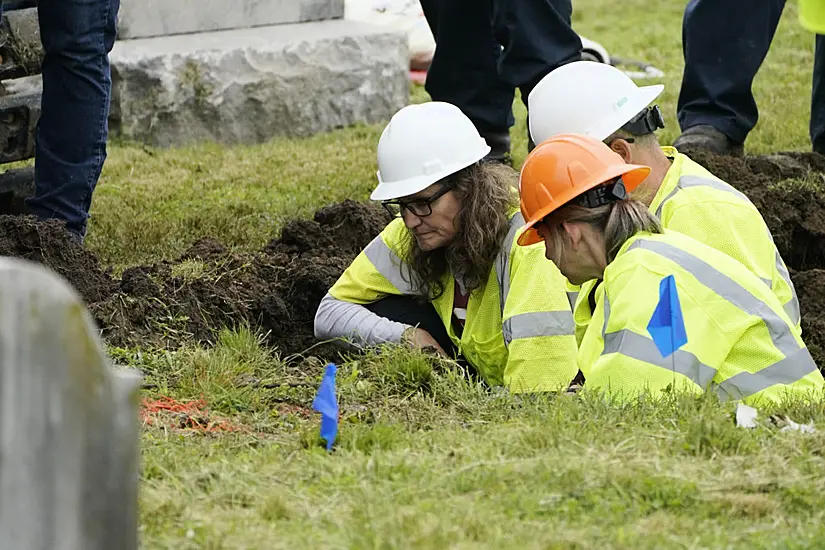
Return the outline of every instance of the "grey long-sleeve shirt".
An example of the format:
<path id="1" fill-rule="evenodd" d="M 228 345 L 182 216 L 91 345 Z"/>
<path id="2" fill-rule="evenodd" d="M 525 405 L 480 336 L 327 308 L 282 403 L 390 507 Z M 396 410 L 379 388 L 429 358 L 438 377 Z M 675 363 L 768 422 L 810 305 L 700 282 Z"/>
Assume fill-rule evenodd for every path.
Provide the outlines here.
<path id="1" fill-rule="evenodd" d="M 322 300 L 317 310 L 314 322 L 314 336 L 320 340 L 326 340 L 344 335 L 352 344 L 361 347 L 390 343 L 400 343 L 404 331 L 411 326 L 406 324 L 393 321 L 375 314 L 362 305 L 336 299 L 328 293 Z"/>

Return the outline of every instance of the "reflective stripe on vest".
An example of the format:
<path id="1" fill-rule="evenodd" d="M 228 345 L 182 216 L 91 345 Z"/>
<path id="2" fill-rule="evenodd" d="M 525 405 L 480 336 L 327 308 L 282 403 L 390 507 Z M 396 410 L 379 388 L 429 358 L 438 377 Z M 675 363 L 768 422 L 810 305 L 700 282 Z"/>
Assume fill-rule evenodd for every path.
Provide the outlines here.
<path id="1" fill-rule="evenodd" d="M 660 219 L 665 204 L 681 190 L 693 187 L 708 187 L 718 191 L 729 193 L 746 202 L 752 204 L 746 195 L 720 180 L 698 176 L 686 175 L 680 177 L 675 187 L 662 201 L 656 209 L 655 216 Z M 783 305 L 794 326 L 798 326 L 801 320 L 800 308 L 796 291 L 787 269 L 785 267 L 778 249 L 774 245 L 776 257 L 775 266 L 782 280 L 787 284 L 791 291 L 792 297 L 788 303 Z M 773 285 L 773 280 L 760 278 L 770 289 Z M 768 232 L 772 244 L 774 237 Z"/>
<path id="2" fill-rule="evenodd" d="M 409 295 L 414 294 L 415 290 L 412 284 L 406 280 L 402 272 L 402 261 L 398 256 L 384 241 L 379 234 L 364 250 L 364 253 L 379 273 L 398 289 L 402 294 Z"/>
<path id="3" fill-rule="evenodd" d="M 784 310 L 791 320 L 795 327 L 801 323 L 801 316 L 800 307 L 795 287 L 786 268 L 778 250 L 776 250 L 776 268 L 781 277 L 789 287 L 793 296 L 790 301 L 784 305 Z"/>
<path id="4" fill-rule="evenodd" d="M 545 311 L 520 314 L 507 319 L 503 324 L 504 343 L 509 346 L 514 339 L 544 336 L 561 336 L 573 334 L 575 329 L 572 314 L 567 311 Z"/>
<path id="5" fill-rule="evenodd" d="M 647 250 L 673 261 L 692 275 L 702 284 L 730 303 L 744 312 L 761 318 L 766 327 L 774 345 L 786 358 L 755 373 L 742 372 L 720 383 L 717 388 L 720 397 L 737 399 L 751 395 L 776 384 L 787 384 L 797 381 L 817 369 L 807 349 L 798 343 L 784 321 L 763 302 L 754 296 L 746 289 L 702 260 L 676 247 L 662 242 L 637 240 L 628 247 L 628 251 L 638 248 Z M 666 368 L 670 365 L 653 363 Z"/>
<path id="6" fill-rule="evenodd" d="M 716 391 L 721 400 L 735 400 L 749 396 L 777 384 L 791 384 L 803 378 L 809 374 L 816 368 L 807 348 L 800 348 L 792 355 L 787 356 L 783 359 L 769 366 L 762 369 L 757 373 L 742 372 L 733 376 L 716 386 Z"/>
<path id="7" fill-rule="evenodd" d="M 567 297 L 571 307 L 571 310 L 575 310 L 575 306 L 578 299 L 579 293 L 580 292 L 568 291 L 567 292 Z"/>
<path id="8" fill-rule="evenodd" d="M 745 195 L 729 185 L 719 180 L 699 176 L 685 175 L 680 177 L 674 189 L 665 197 L 657 208 L 655 215 L 657 218 L 661 218 L 662 211 L 665 204 L 681 190 L 693 187 L 708 187 L 720 191 L 729 193 L 744 201 L 750 203 L 750 201 Z"/>
<path id="9" fill-rule="evenodd" d="M 629 330 L 626 329 L 610 333 L 605 336 L 603 354 L 617 353 L 682 374 L 705 390 L 709 388 L 716 373 L 715 369 L 702 363 L 695 355 L 685 350 L 677 350 L 667 358 L 663 358 L 659 349 L 651 338 L 643 336 Z"/>
<path id="10" fill-rule="evenodd" d="M 500 305 L 503 318 L 507 296 L 509 293 L 510 281 L 509 272 L 510 254 L 513 243 L 519 230 L 525 223 L 524 219 L 521 213 L 517 211 L 510 220 L 509 225 L 509 229 L 495 263 L 496 276 L 500 291 Z"/>

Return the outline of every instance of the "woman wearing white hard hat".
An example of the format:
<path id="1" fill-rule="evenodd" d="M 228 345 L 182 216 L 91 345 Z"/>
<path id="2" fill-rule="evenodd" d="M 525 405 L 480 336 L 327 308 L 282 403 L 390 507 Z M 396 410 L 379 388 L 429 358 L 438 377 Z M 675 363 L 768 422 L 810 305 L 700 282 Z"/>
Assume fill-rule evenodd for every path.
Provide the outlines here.
<path id="1" fill-rule="evenodd" d="M 394 342 L 436 349 L 439 353 L 465 359 L 490 386 L 505 386 L 513 392 L 553 391 L 566 388 L 577 373 L 573 315 L 566 295 L 566 282 L 554 264 L 545 260 L 542 246 L 519 247 L 514 244 L 525 222 L 519 211 L 516 172 L 503 165 L 481 161 L 490 150 L 470 120 L 456 107 L 448 103 L 433 102 L 405 107 L 394 116 L 382 134 L 378 147 L 378 185 L 371 196 L 397 216 L 357 257 L 323 299 L 315 316 L 315 335 L 321 339 L 344 338 L 361 347 Z"/>
<path id="2" fill-rule="evenodd" d="M 660 146 L 654 131 L 665 126 L 658 108 L 651 104 L 665 88 L 661 85 L 638 86 L 622 71 L 610 65 L 591 62 L 574 62 L 559 68 L 548 75 L 535 87 L 529 98 L 530 132 L 536 144 L 561 134 L 582 134 L 604 142 L 627 163 L 651 166 L 651 174 L 633 193 L 633 198 L 645 204 L 665 228 L 685 234 L 736 259 L 764 282 L 777 297 L 791 319 L 797 332 L 801 333 L 799 303 L 788 271 L 774 243 L 768 227 L 758 210 L 747 197 L 674 148 Z M 591 281 L 583 285 L 574 310 L 579 341 L 589 321 L 598 290 L 597 281 Z"/>

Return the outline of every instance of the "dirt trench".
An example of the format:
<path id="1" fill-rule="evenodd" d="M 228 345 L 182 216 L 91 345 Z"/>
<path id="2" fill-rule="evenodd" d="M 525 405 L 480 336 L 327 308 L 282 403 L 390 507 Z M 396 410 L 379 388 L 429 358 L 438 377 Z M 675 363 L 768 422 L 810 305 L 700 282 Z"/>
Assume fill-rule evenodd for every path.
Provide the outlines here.
<path id="1" fill-rule="evenodd" d="M 173 348 L 188 341 L 212 342 L 215 329 L 248 324 L 267 333 L 268 342 L 285 355 L 308 352 L 314 355 L 331 356 L 333 349 L 317 345 L 313 335 L 313 317 L 319 301 L 345 268 L 390 220 L 380 206 L 347 201 L 318 210 L 312 220 L 295 220 L 287 224 L 279 235 L 258 252 L 245 254 L 231 253 L 216 239 L 202 238 L 174 261 L 127 269 L 118 281 L 102 268 L 95 256 L 70 239 L 57 223 L 36 223 L 32 218 L 0 216 L 0 255 L 17 256 L 44 263 L 68 279 L 81 293 L 107 341 L 116 346 L 147 346 Z M 825 157 L 813 154 L 794 153 L 737 159 L 696 153 L 691 156 L 750 197 L 762 212 L 791 271 L 802 307 L 804 338 L 819 365 L 825 369 L 825 167 Z"/>
<path id="2" fill-rule="evenodd" d="M 21 257 L 47 265 L 67 279 L 81 295 L 99 326 L 104 339 L 114 346 L 145 346 L 175 348 L 185 342 L 195 341 L 208 343 L 214 340 L 215 329 L 247 324 L 267 334 L 268 343 L 278 348 L 283 355 L 301 353 L 316 344 L 313 334 L 314 313 L 322 297 L 354 258 L 390 221 L 386 212 L 377 205 L 346 201 L 317 211 L 313 220 L 295 220 L 285 226 L 280 235 L 257 253 L 243 254 L 231 253 L 216 239 L 204 238 L 195 243 L 177 260 L 126 269 L 118 281 L 101 268 L 96 257 L 71 238 L 57 222 L 39 223 L 30 217 L 0 216 L 0 255 Z M 313 355 L 331 355 L 334 350 L 327 345 L 311 349 Z"/>

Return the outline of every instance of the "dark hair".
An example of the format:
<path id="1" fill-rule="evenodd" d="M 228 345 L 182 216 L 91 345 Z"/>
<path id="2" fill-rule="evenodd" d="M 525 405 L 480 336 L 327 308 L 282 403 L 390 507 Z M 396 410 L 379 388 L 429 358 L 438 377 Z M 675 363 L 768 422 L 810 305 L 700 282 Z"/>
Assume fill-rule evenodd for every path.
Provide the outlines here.
<path id="1" fill-rule="evenodd" d="M 405 261 L 409 278 L 421 297 L 432 300 L 444 293 L 443 277 L 449 271 L 464 283 L 468 292 L 484 287 L 509 227 L 509 212 L 518 205 L 517 185 L 518 175 L 513 169 L 499 163 L 479 162 L 459 171 L 446 178 L 446 183 L 453 185 L 461 204 L 455 223 L 457 231 L 456 237 L 449 245 L 430 251 L 421 251 L 411 231 L 407 231 L 407 241 L 404 248 L 408 252 Z"/>

